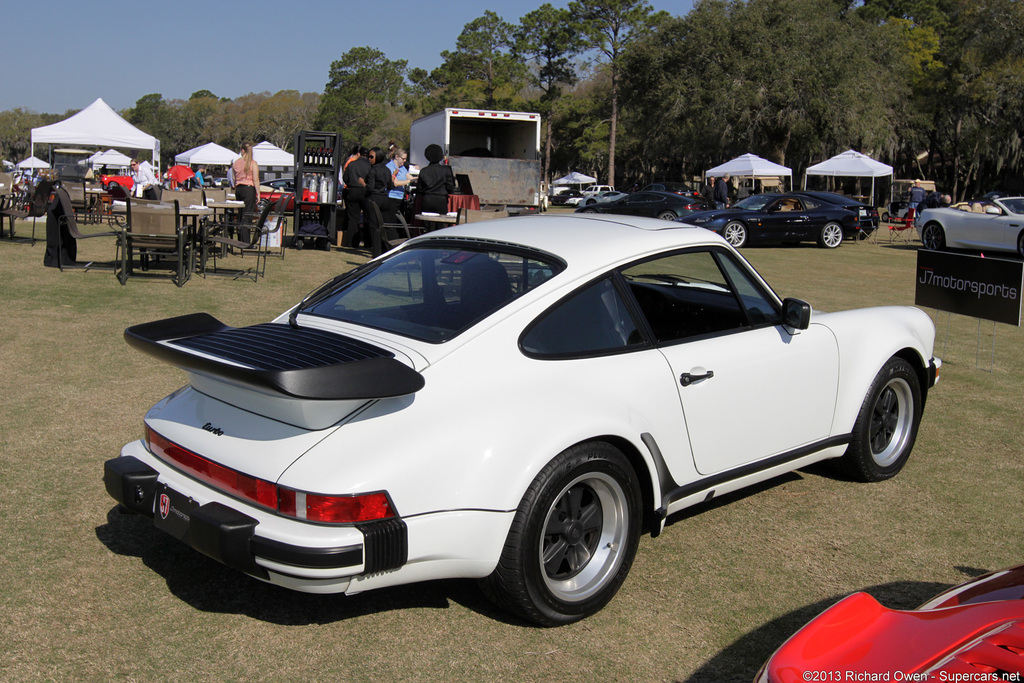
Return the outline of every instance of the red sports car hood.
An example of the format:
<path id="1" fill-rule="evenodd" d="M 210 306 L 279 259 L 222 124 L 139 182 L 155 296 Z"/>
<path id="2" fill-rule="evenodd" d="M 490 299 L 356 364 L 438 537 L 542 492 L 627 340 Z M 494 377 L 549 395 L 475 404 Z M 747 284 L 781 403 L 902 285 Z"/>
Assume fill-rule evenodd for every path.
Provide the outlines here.
<path id="1" fill-rule="evenodd" d="M 902 611 L 885 608 L 867 593 L 856 593 L 839 602 L 807 625 L 785 643 L 767 663 L 756 680 L 778 682 L 837 681 L 952 681 L 1003 680 L 996 675 L 1002 673 L 1020 674 L 1024 669 L 1024 601 L 993 602 L 921 611 Z"/>

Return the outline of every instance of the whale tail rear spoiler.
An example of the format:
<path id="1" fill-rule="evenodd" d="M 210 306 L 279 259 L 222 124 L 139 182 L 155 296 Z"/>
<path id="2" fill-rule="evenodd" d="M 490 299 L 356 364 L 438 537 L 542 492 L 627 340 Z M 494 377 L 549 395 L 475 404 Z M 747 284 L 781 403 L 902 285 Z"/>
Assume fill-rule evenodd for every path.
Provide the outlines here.
<path id="1" fill-rule="evenodd" d="M 129 345 L 147 354 L 187 371 L 223 379 L 264 391 L 269 390 L 300 399 L 323 400 L 359 400 L 396 397 L 416 393 L 426 383 L 420 373 L 396 359 L 390 351 L 363 341 L 320 330 L 270 323 L 240 328 L 231 328 L 207 313 L 196 313 L 133 326 L 125 329 L 124 336 Z"/>

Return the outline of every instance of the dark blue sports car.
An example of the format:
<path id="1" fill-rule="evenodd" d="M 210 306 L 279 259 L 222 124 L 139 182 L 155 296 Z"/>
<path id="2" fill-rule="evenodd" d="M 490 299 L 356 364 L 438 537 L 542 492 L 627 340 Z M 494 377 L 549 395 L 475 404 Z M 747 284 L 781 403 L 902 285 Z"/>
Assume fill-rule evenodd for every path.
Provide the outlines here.
<path id="1" fill-rule="evenodd" d="M 811 196 L 792 194 L 760 194 L 747 197 L 737 202 L 730 208 L 695 212 L 685 216 L 681 221 L 703 227 L 720 234 L 736 248 L 756 243 L 814 241 L 823 248 L 837 248 L 846 237 L 855 238 L 862 229 L 858 213 Z"/>

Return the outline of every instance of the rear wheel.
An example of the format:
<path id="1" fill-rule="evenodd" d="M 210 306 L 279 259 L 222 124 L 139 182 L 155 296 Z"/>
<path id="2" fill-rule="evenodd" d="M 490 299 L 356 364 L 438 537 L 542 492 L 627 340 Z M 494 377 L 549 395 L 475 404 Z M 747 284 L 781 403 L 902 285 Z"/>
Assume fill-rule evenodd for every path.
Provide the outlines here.
<path id="1" fill-rule="evenodd" d="M 896 475 L 904 466 L 914 445 L 922 413 L 921 385 L 914 369 L 905 359 L 894 357 L 889 359 L 876 376 L 868 391 L 853 429 L 851 441 L 847 451 L 840 460 L 841 467 L 849 475 L 857 480 L 869 482 L 884 480 Z"/>
<path id="2" fill-rule="evenodd" d="M 747 233 L 745 225 L 741 222 L 737 221 L 733 221 L 726 224 L 722 234 L 726 241 L 734 247 L 739 248 L 745 245 L 747 241 Z"/>
<path id="3" fill-rule="evenodd" d="M 581 210 L 581 213 L 590 214 L 592 214 L 597 213 L 595 209 L 587 207 Z"/>
<path id="4" fill-rule="evenodd" d="M 632 467 L 620 451 L 605 442 L 591 442 L 569 448 L 554 459 L 539 473 L 519 505 L 497 567 L 481 584 L 486 594 L 500 606 L 528 620 L 547 626 L 567 624 L 595 613 L 611 600 L 629 572 L 637 547 L 641 520 L 639 484 Z"/>
<path id="5" fill-rule="evenodd" d="M 825 223 L 818 237 L 818 243 L 820 247 L 832 249 L 839 247 L 842 243 L 844 236 L 842 226 L 834 222 Z"/>
<path id="6" fill-rule="evenodd" d="M 942 226 L 936 222 L 929 222 L 924 227 L 921 232 L 922 243 L 925 248 L 931 250 L 942 250 L 945 246 L 945 241 L 944 232 Z M 1021 238 L 1018 238 L 1018 251 L 1021 251 Z"/>
<path id="7" fill-rule="evenodd" d="M 674 221 L 678 219 L 675 213 L 671 211 L 662 211 L 658 216 L 659 219 L 663 220 Z"/>

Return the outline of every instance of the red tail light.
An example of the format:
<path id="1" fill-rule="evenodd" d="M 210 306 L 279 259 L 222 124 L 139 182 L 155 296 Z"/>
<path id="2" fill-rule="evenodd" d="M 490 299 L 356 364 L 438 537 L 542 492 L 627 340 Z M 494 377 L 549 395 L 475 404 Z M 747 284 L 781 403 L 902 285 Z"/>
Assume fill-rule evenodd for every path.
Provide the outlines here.
<path id="1" fill-rule="evenodd" d="M 214 462 L 170 441 L 145 424 L 145 442 L 150 451 L 156 456 L 202 482 L 228 494 L 285 516 L 312 522 L 335 524 L 346 524 L 391 518 L 397 515 L 387 493 L 382 491 L 365 494 L 327 495 L 295 490 L 279 486 L 274 483 L 244 474 Z"/>

